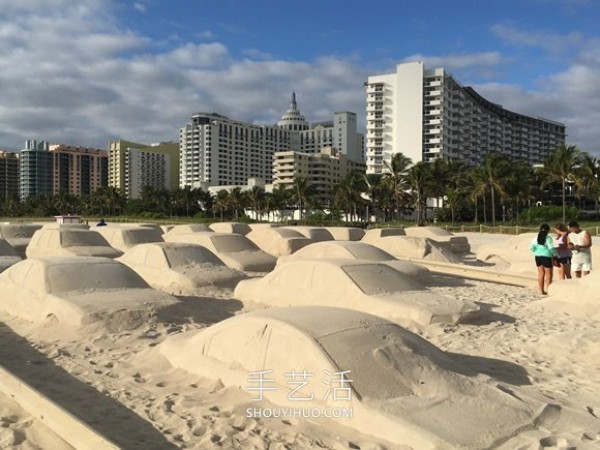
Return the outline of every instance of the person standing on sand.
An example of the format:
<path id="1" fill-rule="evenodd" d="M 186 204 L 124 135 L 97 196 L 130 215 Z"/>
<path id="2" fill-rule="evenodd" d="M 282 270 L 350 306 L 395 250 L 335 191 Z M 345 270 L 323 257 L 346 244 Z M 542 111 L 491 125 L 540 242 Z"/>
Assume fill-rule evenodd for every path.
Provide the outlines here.
<path id="1" fill-rule="evenodd" d="M 553 258 L 557 257 L 553 239 L 549 235 L 550 228 L 548 224 L 542 224 L 538 234 L 532 241 L 530 245 L 530 249 L 533 253 L 535 257 L 535 261 L 538 272 L 538 285 L 542 294 L 547 296 L 548 288 L 552 281 L 553 266 L 552 261 Z"/>
<path id="2" fill-rule="evenodd" d="M 568 225 L 570 232 L 568 236 L 568 246 L 571 250 L 573 254 L 572 259 L 572 267 L 576 278 L 580 278 L 582 275 L 588 275 L 592 268 L 592 257 L 591 252 L 592 240 L 589 232 L 581 229 L 576 221 L 571 221 Z"/>
<path id="3" fill-rule="evenodd" d="M 554 245 L 558 256 L 559 264 L 558 269 L 559 279 L 571 279 L 571 266 L 572 252 L 568 245 L 568 230 L 565 224 L 561 223 L 557 223 L 554 228 L 557 235 L 554 241 Z"/>

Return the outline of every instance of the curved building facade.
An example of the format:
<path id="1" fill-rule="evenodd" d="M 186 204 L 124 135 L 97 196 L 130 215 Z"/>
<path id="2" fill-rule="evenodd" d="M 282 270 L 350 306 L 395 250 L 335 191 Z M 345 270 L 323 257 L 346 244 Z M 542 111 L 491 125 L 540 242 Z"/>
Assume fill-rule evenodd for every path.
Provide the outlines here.
<path id="1" fill-rule="evenodd" d="M 366 84 L 367 98 L 367 134 L 366 139 L 367 173 L 386 173 L 386 163 L 390 163 L 394 154 L 400 152 L 411 158 L 413 162 L 428 161 L 438 158 L 463 160 L 476 165 L 481 163 L 486 154 L 496 152 L 534 164 L 542 164 L 554 149 L 565 142 L 566 128 L 564 124 L 546 119 L 530 117 L 507 110 L 485 99 L 470 87 L 463 87 L 447 72 L 441 68 L 426 71 L 422 62 L 410 62 L 397 65 L 396 73 L 369 77 Z"/>

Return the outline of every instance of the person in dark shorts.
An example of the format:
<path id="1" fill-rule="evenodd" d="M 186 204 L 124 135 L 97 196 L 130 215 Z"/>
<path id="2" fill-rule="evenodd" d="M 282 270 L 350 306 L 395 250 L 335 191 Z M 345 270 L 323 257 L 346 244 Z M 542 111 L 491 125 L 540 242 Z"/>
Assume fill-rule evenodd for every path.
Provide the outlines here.
<path id="1" fill-rule="evenodd" d="M 557 255 L 553 239 L 549 235 L 550 228 L 548 224 L 542 224 L 537 235 L 532 241 L 530 245 L 530 249 L 534 255 L 538 273 L 538 285 L 542 294 L 547 296 L 548 288 L 552 281 L 553 265 L 553 258 L 557 258 Z"/>
<path id="2" fill-rule="evenodd" d="M 568 236 L 569 232 L 565 224 L 561 223 L 557 223 L 554 228 L 557 236 L 554 240 L 554 244 L 558 257 L 558 273 L 559 279 L 571 279 L 571 264 L 572 252 L 568 245 Z"/>

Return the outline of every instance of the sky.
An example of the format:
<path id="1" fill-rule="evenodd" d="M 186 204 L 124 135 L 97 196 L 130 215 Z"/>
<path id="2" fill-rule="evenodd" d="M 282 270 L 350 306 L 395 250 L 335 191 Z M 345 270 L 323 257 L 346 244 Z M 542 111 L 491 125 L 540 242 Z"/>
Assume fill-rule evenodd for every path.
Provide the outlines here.
<path id="1" fill-rule="evenodd" d="M 178 141 L 178 132 L 196 112 L 216 112 L 232 119 L 261 124 L 274 124 L 285 112 L 295 91 L 300 111 L 311 122 L 331 120 L 335 111 L 355 111 L 359 120 L 359 132 L 364 132 L 366 102 L 363 84 L 370 75 L 393 73 L 397 64 L 421 59 L 427 68 L 445 67 L 462 86 L 472 86 L 486 99 L 518 113 L 566 123 L 567 143 L 600 157 L 600 0 L 429 0 L 420 3 L 410 0 L 268 0 L 0 0 L 0 149 L 21 150 L 28 139 L 106 149 L 110 140 L 122 139 L 142 143 Z"/>

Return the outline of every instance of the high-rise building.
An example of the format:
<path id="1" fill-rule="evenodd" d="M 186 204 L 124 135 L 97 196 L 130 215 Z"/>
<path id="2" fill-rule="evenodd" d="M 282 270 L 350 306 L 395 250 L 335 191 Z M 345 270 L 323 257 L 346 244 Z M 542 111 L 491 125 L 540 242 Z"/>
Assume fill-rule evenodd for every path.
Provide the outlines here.
<path id="1" fill-rule="evenodd" d="M 199 113 L 192 116 L 192 121 L 180 130 L 180 153 L 181 161 L 180 186 L 193 186 L 245 185 L 249 178 L 260 178 L 271 184 L 273 180 L 272 170 L 274 153 L 281 151 L 294 151 L 310 154 L 320 154 L 323 149 L 332 148 L 337 152 L 343 154 L 348 159 L 359 163 L 364 161 L 364 136 L 358 133 L 356 115 L 350 112 L 336 112 L 332 122 L 324 122 L 311 125 L 299 111 L 294 92 L 289 108 L 276 125 L 270 126 L 251 124 L 232 120 L 218 114 L 210 113 Z"/>
<path id="2" fill-rule="evenodd" d="M 24 199 L 30 196 L 37 195 L 52 195 L 52 156 L 49 151 L 49 143 L 45 141 L 27 140 L 25 144 L 25 148 L 21 150 L 19 159 L 20 175 L 20 198 Z"/>
<path id="3" fill-rule="evenodd" d="M 109 142 L 109 186 L 117 188 L 128 198 L 139 198 L 143 187 L 149 187 L 173 191 L 178 188 L 179 172 L 179 144 L 171 142 L 147 145 L 121 140 Z"/>
<path id="4" fill-rule="evenodd" d="M 486 154 L 494 152 L 507 155 L 512 158 L 524 160 L 532 164 L 543 163 L 554 149 L 565 142 L 566 128 L 564 124 L 545 119 L 531 117 L 510 111 L 485 99 L 470 87 L 463 87 L 443 67 L 426 71 L 422 62 L 410 62 L 397 65 L 396 72 L 391 74 L 370 76 L 366 84 L 367 106 L 367 121 L 366 152 L 368 173 L 381 173 L 386 171 L 385 163 L 390 164 L 393 154 L 402 153 L 411 158 L 413 162 L 428 161 L 439 158 L 464 160 L 472 164 L 480 164 Z"/>
<path id="5" fill-rule="evenodd" d="M 88 195 L 98 188 L 108 186 L 108 152 L 105 150 L 70 146 L 61 144 L 49 145 L 49 151 L 52 156 L 52 193 L 57 194 L 62 191 L 67 192 L 75 196 Z"/>
<path id="6" fill-rule="evenodd" d="M 294 179 L 299 176 L 305 178 L 308 184 L 313 186 L 315 190 L 315 201 L 324 208 L 331 201 L 334 187 L 342 181 L 349 172 L 356 172 L 363 174 L 367 171 L 364 163 L 351 160 L 344 154 L 330 147 L 322 149 L 319 153 L 305 153 L 292 151 L 276 152 L 274 157 L 273 170 L 274 177 L 273 187 L 281 186 L 290 187 L 294 183 Z"/>
<path id="7" fill-rule="evenodd" d="M 263 178 L 267 184 L 272 182 L 272 168 L 273 154 L 282 149 L 290 149 L 290 134 L 288 130 L 274 126 L 257 125 L 235 121 L 221 115 L 212 113 L 199 113 L 192 116 L 192 121 L 180 129 L 180 174 L 179 183 L 180 187 L 188 186 L 192 187 L 230 185 L 245 185 L 249 178 Z"/>
<path id="8" fill-rule="evenodd" d="M 20 182 L 19 175 L 19 157 L 17 153 L 0 150 L 0 200 L 2 200 L 19 195 L 19 186 Z"/>

